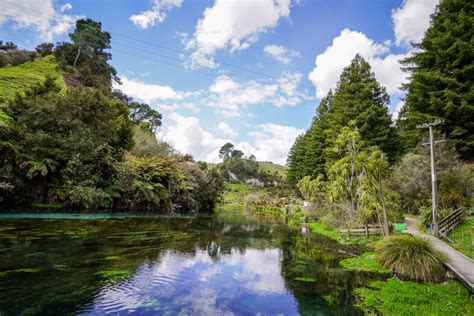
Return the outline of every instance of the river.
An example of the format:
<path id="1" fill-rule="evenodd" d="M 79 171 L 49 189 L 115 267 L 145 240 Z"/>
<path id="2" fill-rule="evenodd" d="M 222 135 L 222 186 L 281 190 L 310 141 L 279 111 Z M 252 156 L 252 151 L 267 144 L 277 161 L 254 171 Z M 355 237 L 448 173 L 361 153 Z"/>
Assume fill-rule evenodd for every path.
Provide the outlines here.
<path id="1" fill-rule="evenodd" d="M 371 275 L 346 271 L 339 267 L 340 260 L 364 251 L 356 247 L 341 245 L 334 241 L 299 228 L 291 228 L 274 220 L 233 214 L 220 214 L 208 216 L 151 216 L 92 214 L 51 214 L 12 213 L 0 215 L 0 315 L 33 314 L 63 315 L 68 314 L 100 315 L 105 314 L 164 315 L 303 315 L 359 314 L 350 295 L 354 286 L 366 284 Z"/>

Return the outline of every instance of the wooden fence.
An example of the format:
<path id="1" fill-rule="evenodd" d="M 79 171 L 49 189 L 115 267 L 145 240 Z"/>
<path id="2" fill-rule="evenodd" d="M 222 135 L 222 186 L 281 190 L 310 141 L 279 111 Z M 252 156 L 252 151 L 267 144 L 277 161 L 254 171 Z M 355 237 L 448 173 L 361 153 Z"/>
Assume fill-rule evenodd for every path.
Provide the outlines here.
<path id="1" fill-rule="evenodd" d="M 452 242 L 447 236 L 449 232 L 453 230 L 460 224 L 464 221 L 465 217 L 467 217 L 472 211 L 464 207 L 456 210 L 444 218 L 440 220 L 438 224 L 439 234 L 440 237 L 445 239 L 450 242 Z"/>
<path id="2" fill-rule="evenodd" d="M 367 224 L 365 225 L 360 227 L 348 229 L 343 229 L 338 231 L 343 235 L 344 235 L 349 239 L 354 239 L 362 237 L 366 237 L 378 235 L 382 235 L 382 230 L 380 225 L 376 224 Z"/>

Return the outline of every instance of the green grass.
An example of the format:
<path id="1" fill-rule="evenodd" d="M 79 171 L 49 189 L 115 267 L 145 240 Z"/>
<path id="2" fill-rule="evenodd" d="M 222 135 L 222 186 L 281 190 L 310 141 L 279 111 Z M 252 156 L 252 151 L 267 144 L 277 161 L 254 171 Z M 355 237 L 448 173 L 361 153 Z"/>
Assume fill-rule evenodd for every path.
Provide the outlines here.
<path id="1" fill-rule="evenodd" d="M 340 266 L 347 270 L 354 271 L 359 271 L 379 273 L 390 273 L 390 270 L 387 269 L 375 260 L 375 255 L 371 252 L 367 252 L 358 257 L 345 259 L 339 262 Z"/>
<path id="2" fill-rule="evenodd" d="M 47 75 L 50 75 L 57 78 L 57 82 L 64 90 L 66 86 L 62 74 L 56 61 L 54 55 L 49 55 L 20 65 L 2 68 L 0 68 L 0 99 L 9 99 L 13 97 L 18 93 L 22 93 L 34 84 L 44 81 Z M 3 115 L 0 108 L 0 121 L 3 120 Z"/>
<path id="3" fill-rule="evenodd" d="M 457 250 L 461 252 L 472 259 L 474 259 L 474 246 L 472 237 L 472 227 L 474 227 L 474 216 L 466 218 L 464 222 L 460 225 L 453 231 L 448 234 L 448 237 L 454 241 L 450 245 Z"/>
<path id="4" fill-rule="evenodd" d="M 276 172 L 278 175 L 284 179 L 286 179 L 287 167 L 269 162 L 264 162 L 260 161 L 258 162 L 259 168 L 259 170 L 273 174 Z"/>
<path id="5" fill-rule="evenodd" d="M 366 288 L 359 288 L 354 291 L 357 298 L 357 305 L 365 314 L 372 315 L 474 315 L 474 305 L 471 301 L 469 291 L 462 286 L 459 282 L 452 280 L 442 284 L 407 282 L 401 281 L 395 278 L 392 278 L 386 281 L 375 281 L 370 283 L 370 287 Z"/>

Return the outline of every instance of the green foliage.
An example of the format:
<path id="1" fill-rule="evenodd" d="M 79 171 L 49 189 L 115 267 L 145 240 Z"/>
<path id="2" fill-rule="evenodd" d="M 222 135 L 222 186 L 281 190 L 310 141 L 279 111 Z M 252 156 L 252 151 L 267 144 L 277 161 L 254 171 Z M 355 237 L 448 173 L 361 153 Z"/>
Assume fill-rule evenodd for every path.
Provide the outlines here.
<path id="1" fill-rule="evenodd" d="M 339 232 L 324 224 L 319 222 L 317 223 L 312 223 L 308 224 L 308 226 L 311 230 L 313 232 L 318 234 L 323 235 L 331 239 L 338 241 L 342 241 L 342 238 Z"/>
<path id="2" fill-rule="evenodd" d="M 295 277 L 294 280 L 302 282 L 312 283 L 316 282 L 316 279 L 312 278 L 314 277 L 309 277 L 304 276 L 300 277 Z"/>
<path id="3" fill-rule="evenodd" d="M 18 66 L 7 67 L 5 68 L 0 68 L 0 104 L 4 103 L 8 100 L 13 99 L 17 93 L 23 94 L 31 87 L 44 82 L 47 76 L 54 78 L 57 85 L 63 90 L 65 89 L 65 83 L 61 72 L 54 56 L 50 55 L 45 57 L 36 59 L 22 64 Z"/>
<path id="4" fill-rule="evenodd" d="M 417 213 L 422 207 L 431 205 L 431 177 L 429 149 L 420 144 L 415 150 L 404 155 L 394 170 L 389 183 L 390 188 L 399 193 L 401 201 L 402 210 L 407 213 Z M 440 143 L 435 146 L 435 161 L 437 169 L 439 203 L 441 207 L 449 207 L 456 208 L 466 205 L 471 198 L 474 185 L 473 175 L 474 169 L 470 166 L 459 161 L 453 148 L 447 143 Z"/>
<path id="5" fill-rule="evenodd" d="M 474 89 L 474 60 L 473 56 L 474 38 L 474 5 L 472 1 L 454 0 L 443 0 L 439 5 L 435 13 L 432 17 L 431 24 L 426 33 L 415 54 L 404 61 L 407 70 L 411 75 L 411 81 L 404 86 L 408 92 L 405 106 L 400 113 L 398 124 L 402 131 L 408 148 L 414 147 L 421 139 L 426 130 L 417 129 L 415 125 L 426 122 L 430 122 L 439 118 L 446 120 L 442 128 L 449 138 L 453 141 L 457 151 L 465 159 L 472 159 L 474 154 Z"/>
<path id="6" fill-rule="evenodd" d="M 444 264 L 448 259 L 445 255 L 436 250 L 429 240 L 407 234 L 395 235 L 387 237 L 377 243 L 375 249 L 376 258 L 385 268 L 389 269 L 395 273 L 401 278 L 409 280 L 431 282 L 439 282 L 445 279 L 446 271 Z"/>
<path id="7" fill-rule="evenodd" d="M 347 270 L 354 271 L 359 271 L 379 273 L 390 273 L 390 270 L 387 269 L 375 260 L 375 255 L 371 252 L 367 252 L 358 257 L 345 259 L 339 262 L 340 266 Z"/>
<path id="8" fill-rule="evenodd" d="M 472 242 L 473 238 L 472 233 L 472 227 L 474 227 L 474 216 L 466 218 L 462 224 L 458 226 L 452 231 L 447 236 L 453 241 L 450 245 L 457 250 L 461 252 L 472 259 L 474 259 L 474 243 Z"/>
<path id="9" fill-rule="evenodd" d="M 420 208 L 419 220 L 420 219 L 422 228 L 427 229 L 433 221 L 432 220 L 432 207 L 430 206 L 424 206 Z M 438 221 L 446 217 L 451 214 L 454 210 L 451 208 L 438 208 Z"/>
<path id="10" fill-rule="evenodd" d="M 354 291 L 358 299 L 356 304 L 366 315 L 441 315 L 472 315 L 474 310 L 469 291 L 456 281 L 449 281 L 443 284 L 423 283 L 407 282 L 401 281 L 395 278 L 392 278 L 387 281 L 374 281 L 370 283 L 370 288 L 359 288 Z"/>
<path id="11" fill-rule="evenodd" d="M 328 128 L 325 132 L 330 147 L 334 145 L 342 129 L 352 121 L 359 131 L 361 139 L 369 146 L 377 146 L 392 160 L 397 156 L 397 136 L 392 125 L 391 117 L 388 112 L 389 98 L 384 87 L 380 86 L 371 70 L 369 63 L 364 60 L 360 55 L 356 55 L 349 66 L 346 67 L 341 74 L 339 81 L 332 97 L 327 119 Z M 326 160 L 332 160 L 334 159 L 330 151 L 328 151 Z"/>

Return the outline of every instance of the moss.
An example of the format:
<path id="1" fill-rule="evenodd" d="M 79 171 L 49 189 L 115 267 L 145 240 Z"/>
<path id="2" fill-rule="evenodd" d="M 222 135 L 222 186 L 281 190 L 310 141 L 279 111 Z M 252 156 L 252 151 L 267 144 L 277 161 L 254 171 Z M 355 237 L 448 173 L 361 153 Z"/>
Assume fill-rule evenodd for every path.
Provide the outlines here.
<path id="1" fill-rule="evenodd" d="M 10 275 L 10 274 L 23 273 L 36 273 L 40 271 L 39 269 L 29 268 L 21 268 L 19 269 L 11 270 L 0 272 L 0 277 L 4 277 Z"/>
<path id="2" fill-rule="evenodd" d="M 303 277 L 297 277 L 293 279 L 296 281 L 305 282 L 312 283 L 317 281 L 313 278 L 311 277 L 301 276 Z"/>
<path id="3" fill-rule="evenodd" d="M 387 269 L 375 260 L 375 255 L 371 252 L 367 252 L 358 257 L 345 259 L 339 262 L 340 266 L 347 270 L 354 271 L 359 271 L 379 273 L 390 273 L 390 270 Z"/>
<path id="4" fill-rule="evenodd" d="M 104 278 L 117 280 L 120 279 L 124 279 L 130 276 L 131 275 L 129 271 L 123 270 L 103 270 L 95 273 L 95 275 L 99 276 Z"/>
<path id="5" fill-rule="evenodd" d="M 474 305 L 470 300 L 470 295 L 469 291 L 456 281 L 449 281 L 443 284 L 405 282 L 394 278 L 384 281 L 375 281 L 370 283 L 370 288 L 359 288 L 354 291 L 358 300 L 356 304 L 365 314 L 398 315 L 474 315 Z"/>

